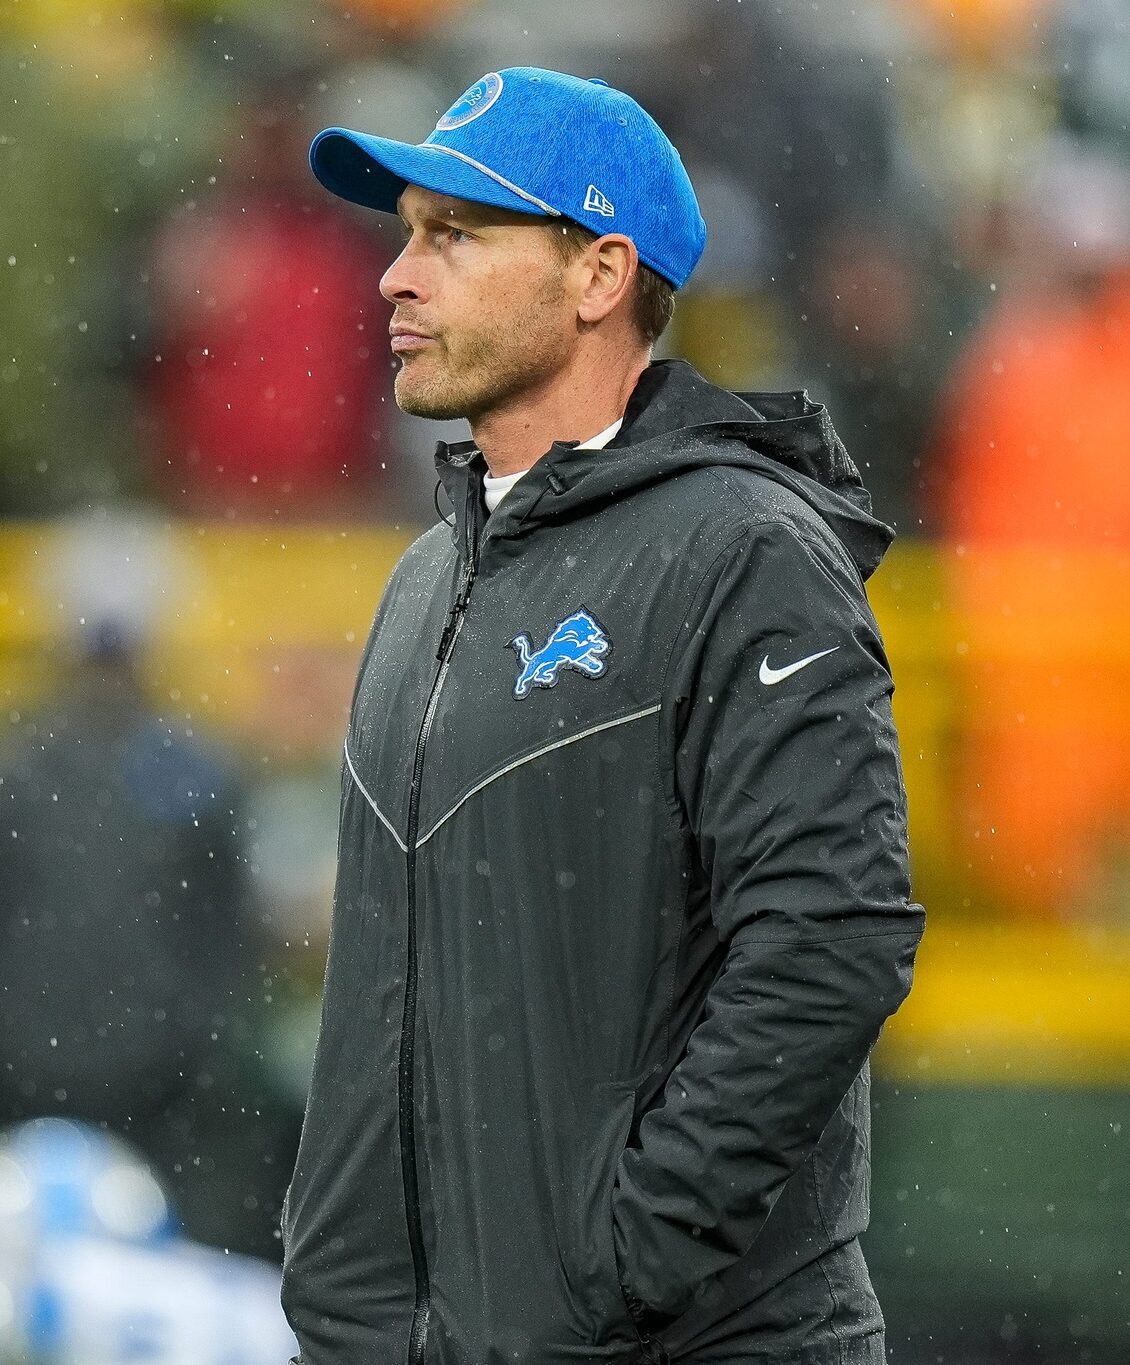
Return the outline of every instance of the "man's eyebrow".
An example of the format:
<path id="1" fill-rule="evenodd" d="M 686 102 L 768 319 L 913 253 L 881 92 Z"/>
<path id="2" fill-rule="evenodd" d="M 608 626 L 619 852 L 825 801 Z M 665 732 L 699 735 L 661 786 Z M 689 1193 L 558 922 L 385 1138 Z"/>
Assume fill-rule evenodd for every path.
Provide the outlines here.
<path id="1" fill-rule="evenodd" d="M 422 226 L 456 223 L 482 227 L 493 225 L 489 207 L 481 207 L 469 201 L 465 203 L 447 210 L 428 211 L 421 214 L 419 220 Z M 404 228 L 410 231 L 412 225 L 397 206 L 397 216 Z"/>
<path id="2" fill-rule="evenodd" d="M 452 211 L 450 216 L 472 225 L 486 226 L 491 224 L 491 212 L 488 206 L 481 206 L 469 201 Z"/>

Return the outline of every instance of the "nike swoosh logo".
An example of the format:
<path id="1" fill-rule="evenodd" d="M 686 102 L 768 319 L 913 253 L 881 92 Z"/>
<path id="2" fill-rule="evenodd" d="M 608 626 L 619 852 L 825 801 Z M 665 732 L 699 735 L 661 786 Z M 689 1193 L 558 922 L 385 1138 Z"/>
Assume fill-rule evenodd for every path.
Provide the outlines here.
<path id="1" fill-rule="evenodd" d="M 775 685 L 821 658 L 825 657 L 839 649 L 839 645 L 813 654 L 781 668 L 774 668 L 769 665 L 768 656 L 763 659 L 759 671 L 759 681 L 768 686 Z"/>

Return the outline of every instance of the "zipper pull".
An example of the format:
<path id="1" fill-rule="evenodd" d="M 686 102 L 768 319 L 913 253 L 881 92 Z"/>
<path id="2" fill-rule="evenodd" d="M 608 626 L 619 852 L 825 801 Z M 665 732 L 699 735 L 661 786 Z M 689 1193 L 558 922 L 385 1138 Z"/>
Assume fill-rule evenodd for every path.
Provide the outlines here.
<path id="1" fill-rule="evenodd" d="M 441 663 L 445 660 L 453 642 L 460 618 L 466 609 L 475 575 L 475 563 L 469 560 L 464 567 L 459 590 L 450 610 L 442 633 L 436 656 L 437 661 Z"/>
<path id="2" fill-rule="evenodd" d="M 465 566 L 463 572 L 460 591 L 455 604 L 460 611 L 465 610 L 476 572 L 476 564 L 475 560 L 469 560 Z"/>
<path id="3" fill-rule="evenodd" d="M 621 1284 L 621 1290 L 640 1343 L 642 1365 L 670 1365 L 670 1357 L 665 1345 L 651 1334 L 648 1327 L 656 1315 L 648 1309 L 641 1300 L 626 1291 Z"/>

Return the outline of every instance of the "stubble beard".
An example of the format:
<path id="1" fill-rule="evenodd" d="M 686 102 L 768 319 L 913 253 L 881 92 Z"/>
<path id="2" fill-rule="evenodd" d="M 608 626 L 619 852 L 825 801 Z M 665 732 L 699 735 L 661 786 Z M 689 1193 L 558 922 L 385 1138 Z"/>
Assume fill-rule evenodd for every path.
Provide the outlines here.
<path id="1" fill-rule="evenodd" d="M 443 338 L 436 338 L 436 355 L 430 347 L 418 356 L 404 358 L 394 381 L 394 396 L 401 410 L 411 415 L 437 420 L 466 419 L 473 423 L 502 406 L 508 399 L 536 387 L 563 366 L 568 350 L 562 338 L 545 327 L 546 319 L 560 302 L 561 282 L 559 276 L 552 277 L 530 306 L 513 319 L 464 339 L 455 363 Z"/>
<path id="2" fill-rule="evenodd" d="M 504 396 L 510 382 L 509 365 L 502 372 L 489 347 L 478 343 L 464 351 L 456 368 L 452 366 L 445 350 L 439 357 L 427 355 L 405 359 L 395 378 L 394 393 L 398 406 L 408 414 L 433 420 L 474 419 L 483 411 L 489 411 Z"/>

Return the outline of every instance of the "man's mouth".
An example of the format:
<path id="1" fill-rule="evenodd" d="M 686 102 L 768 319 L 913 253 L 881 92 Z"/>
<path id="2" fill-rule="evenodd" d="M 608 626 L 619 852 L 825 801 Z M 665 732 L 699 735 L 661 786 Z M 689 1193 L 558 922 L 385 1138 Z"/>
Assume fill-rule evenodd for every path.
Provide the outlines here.
<path id="1" fill-rule="evenodd" d="M 393 324 L 390 328 L 391 348 L 394 353 L 401 355 L 417 351 L 434 342 L 435 338 L 427 334 L 402 325 Z"/>

